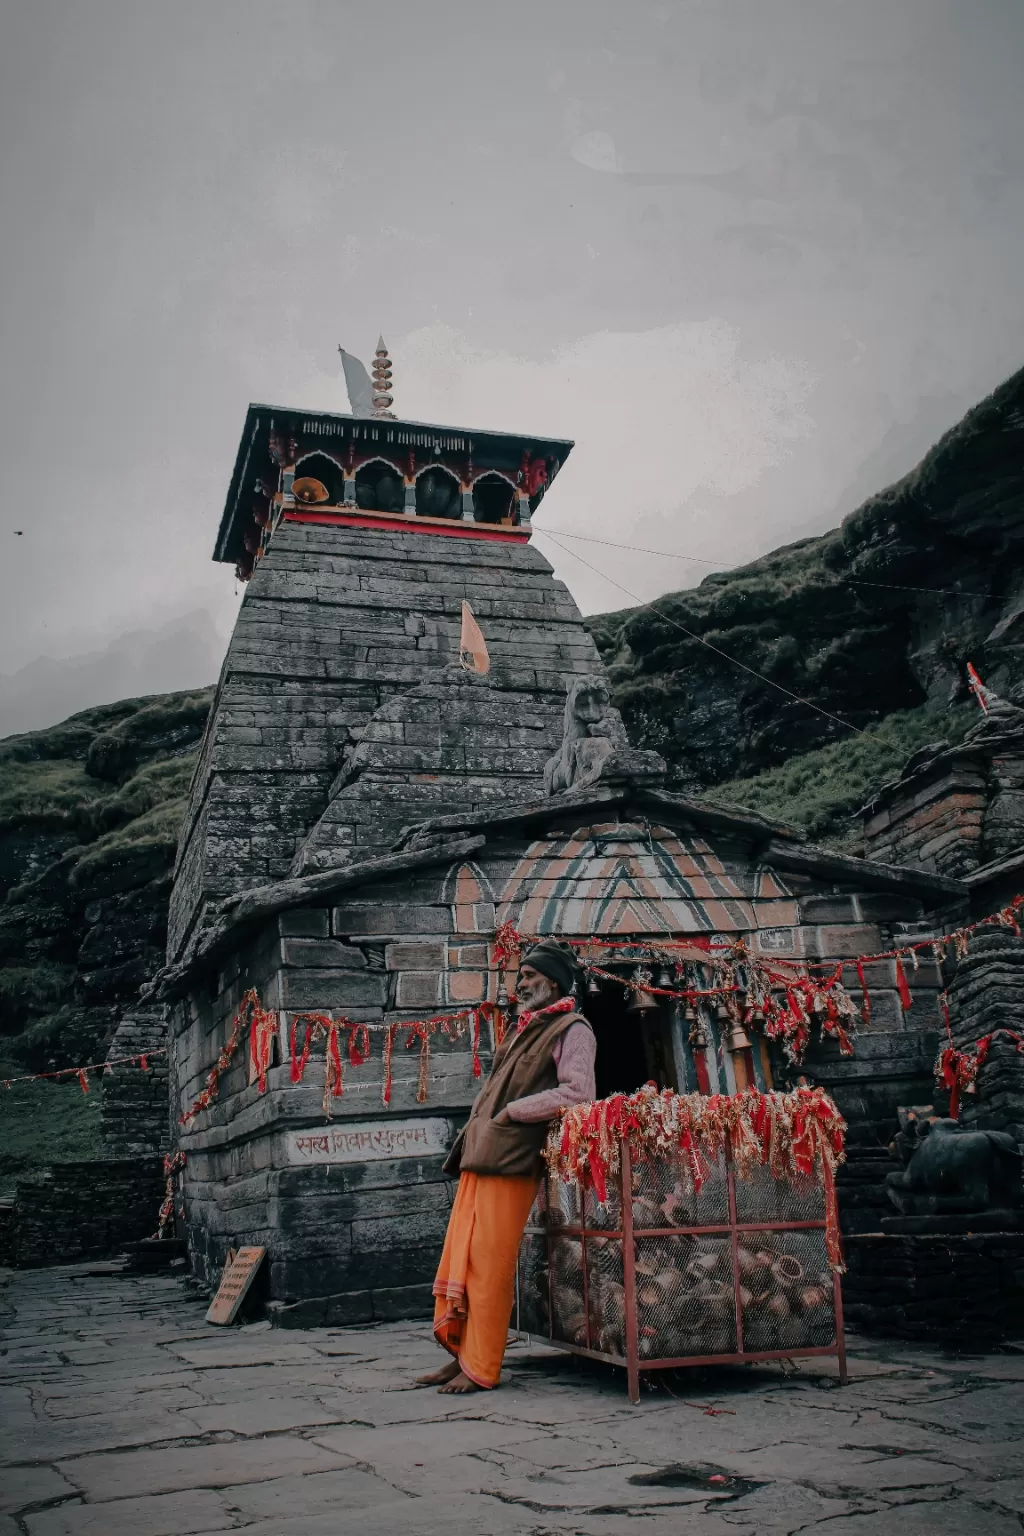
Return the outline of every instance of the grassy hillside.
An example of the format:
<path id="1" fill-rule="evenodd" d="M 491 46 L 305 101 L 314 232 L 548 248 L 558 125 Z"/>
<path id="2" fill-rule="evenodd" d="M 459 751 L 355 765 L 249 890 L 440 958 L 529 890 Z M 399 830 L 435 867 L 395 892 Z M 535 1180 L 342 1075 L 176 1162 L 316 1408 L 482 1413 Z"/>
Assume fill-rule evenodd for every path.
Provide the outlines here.
<path id="1" fill-rule="evenodd" d="M 49 1162 L 85 1160 L 101 1155 L 100 1096 L 95 1090 L 84 1096 L 77 1083 L 37 1082 L 13 1085 L 9 1090 L 0 1089 L 0 1200 L 14 1197 L 16 1181 Z"/>
<path id="2" fill-rule="evenodd" d="M 813 840 L 838 848 L 850 847 L 857 842 L 860 826 L 854 814 L 870 800 L 886 782 L 898 777 L 909 756 L 928 744 L 944 739 L 955 744 L 979 717 L 974 703 L 940 711 L 930 706 L 892 714 L 860 735 L 796 756 L 786 764 L 755 775 L 728 780 L 705 791 L 706 798 L 721 803 L 738 805 L 801 827 Z"/>
<path id="3" fill-rule="evenodd" d="M 121 1012 L 162 959 L 169 888 L 179 826 L 213 690 L 123 701 L 81 713 L 50 729 L 0 741 L 0 1071 L 50 1068 L 100 1056 Z"/>

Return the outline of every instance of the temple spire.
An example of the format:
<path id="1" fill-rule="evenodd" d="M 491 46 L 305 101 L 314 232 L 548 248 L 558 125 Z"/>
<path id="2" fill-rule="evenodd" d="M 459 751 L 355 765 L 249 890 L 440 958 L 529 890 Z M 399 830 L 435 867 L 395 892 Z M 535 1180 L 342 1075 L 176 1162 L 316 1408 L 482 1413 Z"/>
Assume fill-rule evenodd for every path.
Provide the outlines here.
<path id="1" fill-rule="evenodd" d="M 394 419 L 390 408 L 393 404 L 391 363 L 383 337 L 379 336 L 373 364 L 371 369 L 373 382 L 373 417 Z"/>

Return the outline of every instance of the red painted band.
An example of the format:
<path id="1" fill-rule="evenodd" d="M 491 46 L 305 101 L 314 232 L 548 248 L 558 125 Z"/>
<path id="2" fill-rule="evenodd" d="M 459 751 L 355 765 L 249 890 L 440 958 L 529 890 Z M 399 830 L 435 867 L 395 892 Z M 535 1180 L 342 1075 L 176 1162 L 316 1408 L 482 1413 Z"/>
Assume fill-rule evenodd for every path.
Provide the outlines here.
<path id="1" fill-rule="evenodd" d="M 496 542 L 527 543 L 530 537 L 530 532 L 481 524 L 444 523 L 411 518 L 407 519 L 389 515 L 375 516 L 371 513 L 345 513 L 287 509 L 282 520 L 323 525 L 335 525 L 440 535 L 444 537 L 473 538 Z"/>

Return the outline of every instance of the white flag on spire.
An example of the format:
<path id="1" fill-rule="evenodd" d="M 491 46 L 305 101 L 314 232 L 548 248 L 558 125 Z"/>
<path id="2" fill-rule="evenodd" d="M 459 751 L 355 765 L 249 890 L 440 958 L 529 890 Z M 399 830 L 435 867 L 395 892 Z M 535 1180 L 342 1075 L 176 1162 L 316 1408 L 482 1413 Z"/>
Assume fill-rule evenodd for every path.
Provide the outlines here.
<path id="1" fill-rule="evenodd" d="M 338 350 L 342 360 L 343 371 L 352 414 L 358 417 L 370 417 L 373 413 L 372 387 L 369 375 L 363 363 L 352 354 L 347 352 L 339 345 Z"/>

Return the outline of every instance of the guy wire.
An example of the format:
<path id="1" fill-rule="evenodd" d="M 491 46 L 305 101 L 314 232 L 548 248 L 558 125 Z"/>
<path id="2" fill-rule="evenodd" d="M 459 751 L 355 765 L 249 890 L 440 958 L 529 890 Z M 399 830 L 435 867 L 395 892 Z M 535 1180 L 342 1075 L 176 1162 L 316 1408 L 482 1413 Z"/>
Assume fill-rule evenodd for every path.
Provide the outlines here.
<path id="1" fill-rule="evenodd" d="M 644 602 L 623 585 L 585 560 L 573 550 L 566 547 L 550 530 L 535 527 L 534 532 L 546 534 L 563 550 L 596 574 L 616 587 L 638 604 L 640 609 L 649 609 L 688 636 L 732 664 L 793 700 L 802 704 L 819 714 L 858 734 L 867 734 L 864 730 L 820 707 L 811 701 L 796 694 L 721 650 L 655 606 L 654 602 Z"/>

